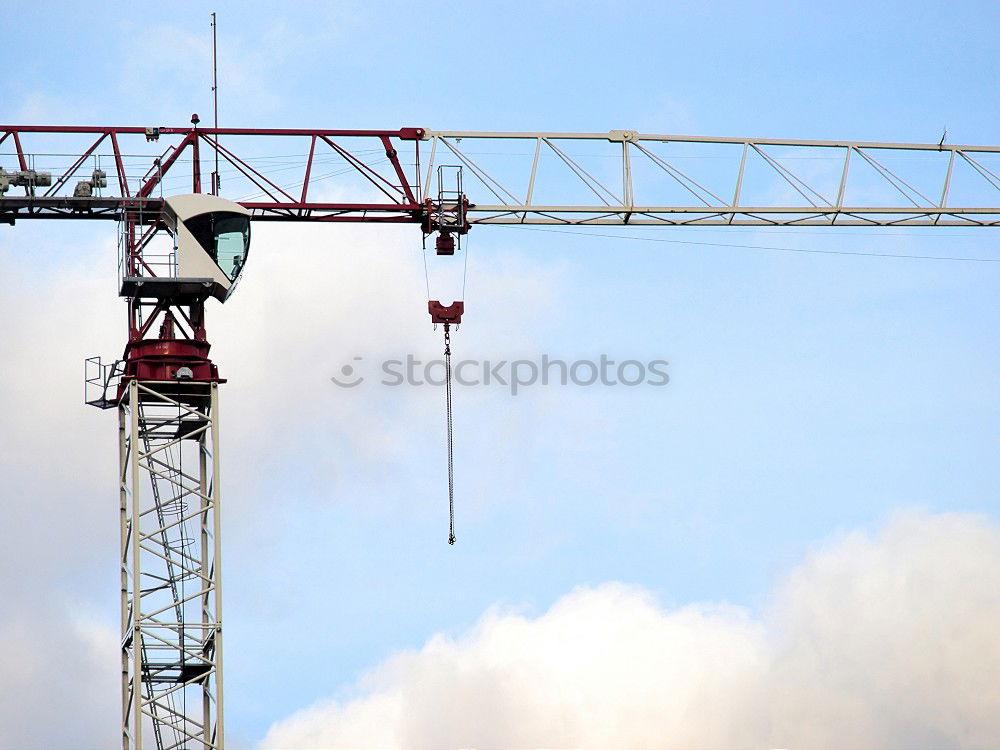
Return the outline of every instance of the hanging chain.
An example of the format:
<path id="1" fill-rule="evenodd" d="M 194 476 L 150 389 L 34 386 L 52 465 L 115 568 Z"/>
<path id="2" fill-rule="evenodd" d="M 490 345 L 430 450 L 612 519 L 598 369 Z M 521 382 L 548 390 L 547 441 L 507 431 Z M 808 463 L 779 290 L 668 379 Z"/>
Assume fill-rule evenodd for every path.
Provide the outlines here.
<path id="1" fill-rule="evenodd" d="M 444 323 L 446 386 L 447 424 L 447 451 L 448 473 L 449 517 L 449 544 L 454 545 L 456 539 L 454 531 L 454 483 L 453 460 L 453 427 L 452 404 L 452 376 L 450 342 L 450 324 Z"/>

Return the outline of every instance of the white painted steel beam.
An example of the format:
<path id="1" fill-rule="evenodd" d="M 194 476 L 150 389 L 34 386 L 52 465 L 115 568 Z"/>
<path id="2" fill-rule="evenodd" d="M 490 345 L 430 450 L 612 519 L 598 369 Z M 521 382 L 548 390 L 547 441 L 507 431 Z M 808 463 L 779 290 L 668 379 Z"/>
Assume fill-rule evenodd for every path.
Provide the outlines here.
<path id="1" fill-rule="evenodd" d="M 425 197 L 434 195 L 433 168 L 440 163 L 457 163 L 466 169 L 470 224 L 611 225 L 675 226 L 687 225 L 794 226 L 1000 226 L 1000 146 L 762 138 L 758 139 L 649 134 L 625 130 L 600 133 L 452 131 L 426 131 Z M 574 201 L 538 201 L 542 191 L 548 196 L 577 195 Z M 962 193 L 956 197 L 954 191 L 957 174 L 962 173 Z"/>
<path id="2" fill-rule="evenodd" d="M 119 406 L 121 527 L 122 706 L 122 742 L 124 750 L 139 750 L 154 745 L 159 749 L 216 750 L 223 749 L 221 591 L 220 568 L 220 496 L 218 454 L 218 400 L 216 383 L 131 381 Z M 188 430 L 192 417 L 200 426 Z"/>

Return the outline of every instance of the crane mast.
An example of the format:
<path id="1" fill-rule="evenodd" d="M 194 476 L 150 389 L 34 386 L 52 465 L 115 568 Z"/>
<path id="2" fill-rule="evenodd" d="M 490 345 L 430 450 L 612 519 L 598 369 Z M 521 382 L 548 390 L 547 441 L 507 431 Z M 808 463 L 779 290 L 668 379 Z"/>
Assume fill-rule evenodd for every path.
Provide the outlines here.
<path id="1" fill-rule="evenodd" d="M 120 227 L 119 291 L 127 300 L 129 337 L 123 358 L 106 365 L 98 357 L 86 361 L 87 403 L 118 412 L 121 545 L 121 615 L 122 745 L 125 750 L 220 750 L 224 747 L 220 554 L 219 371 L 210 359 L 204 305 L 213 296 L 226 299 L 247 255 L 234 256 L 222 286 L 180 270 L 179 249 L 157 252 L 153 240 L 176 219 L 175 193 L 203 194 L 201 165 L 207 151 L 226 167 L 231 216 L 246 216 L 245 243 L 249 247 L 249 221 L 406 223 L 435 235 L 438 254 L 453 254 L 473 225 L 843 227 L 1000 227 L 1000 146 L 731 138 L 644 134 L 621 129 L 604 133 L 430 131 L 419 127 L 381 130 L 201 128 L 196 114 L 188 127 L 0 126 L 0 224 L 43 219 L 114 220 Z M 461 320 L 462 301 L 448 307 L 430 300 L 431 315 L 439 322 Z M 335 197 L 326 189 L 330 177 L 349 186 L 351 200 Z"/>

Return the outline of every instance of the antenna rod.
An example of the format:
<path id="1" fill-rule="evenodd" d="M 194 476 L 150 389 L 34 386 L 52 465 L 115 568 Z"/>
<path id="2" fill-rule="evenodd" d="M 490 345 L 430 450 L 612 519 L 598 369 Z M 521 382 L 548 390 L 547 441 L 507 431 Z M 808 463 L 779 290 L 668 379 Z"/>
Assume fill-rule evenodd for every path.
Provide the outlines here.
<path id="1" fill-rule="evenodd" d="M 214 121 L 214 126 L 217 131 L 219 126 L 218 119 L 218 93 L 217 70 L 217 29 L 216 12 L 212 11 L 211 15 L 213 59 L 213 83 L 212 87 L 213 95 Z M 212 195 L 218 195 L 220 187 L 218 135 L 216 132 L 215 137 L 215 168 L 212 179 Z"/>

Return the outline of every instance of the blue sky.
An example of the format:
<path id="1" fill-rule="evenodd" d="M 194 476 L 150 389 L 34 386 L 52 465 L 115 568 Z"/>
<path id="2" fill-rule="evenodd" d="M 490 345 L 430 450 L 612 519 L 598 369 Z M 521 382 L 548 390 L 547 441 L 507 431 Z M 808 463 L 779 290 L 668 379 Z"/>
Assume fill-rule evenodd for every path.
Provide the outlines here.
<path id="1" fill-rule="evenodd" d="M 236 296 L 209 312 L 214 356 L 229 381 L 223 392 L 227 726 L 234 747 L 255 747 L 273 724 L 320 700 L 367 695 L 359 677 L 404 649 L 419 649 L 436 634 L 460 638 L 492 607 L 536 619 L 575 588 L 619 582 L 643 590 L 668 610 L 695 602 L 726 602 L 754 613 L 768 609 L 777 585 L 820 545 L 857 529 L 875 535 L 899 508 L 974 514 L 988 530 L 998 522 L 998 264 L 837 256 L 676 243 L 680 241 L 1000 259 L 996 230 L 633 230 L 618 238 L 477 226 L 470 237 L 467 318 L 453 345 L 461 357 L 666 359 L 672 381 L 666 388 L 535 388 L 514 398 L 502 389 L 464 389 L 456 397 L 457 546 L 447 546 L 442 393 L 430 388 L 335 388 L 328 379 L 354 357 L 438 356 L 441 338 L 427 326 L 418 229 L 266 226 L 255 229 L 254 255 Z M 34 4 L 8 1 L 1 10 L 6 40 L 19 46 L 0 78 L 0 120 L 17 124 L 184 125 L 193 111 L 210 116 L 209 11 L 219 11 L 221 124 L 226 126 L 601 131 L 619 128 L 704 135 L 937 142 L 946 126 L 950 143 L 1000 144 L 995 3 L 774 3 L 751 9 L 746 3 L 308 3 Z M 41 611 L 50 622 L 85 623 L 101 646 L 117 628 L 114 420 L 80 405 L 80 361 L 91 354 L 116 355 L 124 342 L 121 303 L 114 297 L 114 227 L 26 221 L 0 231 L 8 390 L 0 402 L 17 428 L 4 437 L 2 493 L 23 529 L 11 553 L 0 627 Z M 115 736 L 114 648 L 95 705 L 90 744 Z M 43 654 L 25 674 L 44 671 L 52 641 L 12 626 L 25 653 Z M 52 447 L 68 457 L 40 482 L 32 465 Z M 10 734 L 20 746 L 52 746 L 62 735 Z M 47 701 L 24 690 L 21 712 L 45 712 Z M 39 688 L 72 715 L 73 697 Z M 28 506 L 29 495 L 52 511 L 44 520 Z M 70 503 L 81 503 L 84 532 L 72 521 Z M 45 373 L 28 377 L 25 364 L 41 362 Z M 38 407 L 38 377 L 49 395 Z"/>

